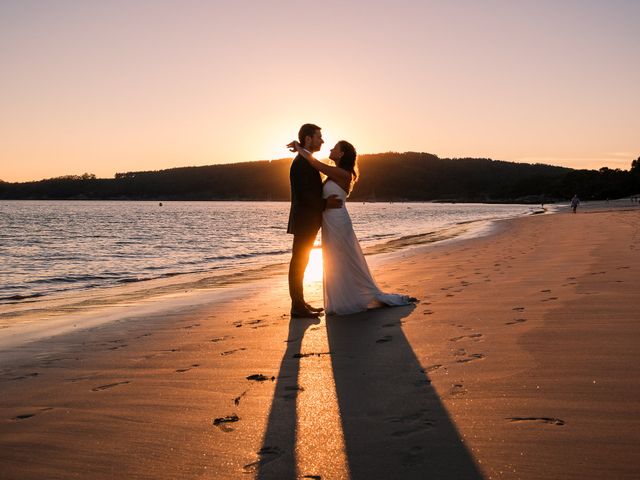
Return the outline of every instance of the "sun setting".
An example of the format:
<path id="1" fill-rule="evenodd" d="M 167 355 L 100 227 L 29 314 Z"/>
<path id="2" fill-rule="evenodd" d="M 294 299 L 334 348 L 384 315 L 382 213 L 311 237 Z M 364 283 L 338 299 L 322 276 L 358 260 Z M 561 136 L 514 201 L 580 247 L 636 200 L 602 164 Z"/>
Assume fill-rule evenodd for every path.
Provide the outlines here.
<path id="1" fill-rule="evenodd" d="M 115 7 L 109 2 L 68 2 L 62 15 L 57 4 L 8 1 L 0 4 L 2 59 L 0 126 L 0 180 L 23 181 L 89 172 L 106 179 L 118 172 L 286 158 L 285 144 L 296 136 L 295 125 L 310 121 L 323 127 L 328 145 L 345 137 L 362 153 L 417 151 L 453 158 L 475 157 L 514 161 L 542 158 L 545 163 L 580 168 L 626 168 L 638 154 L 640 64 L 637 59 L 639 3 L 635 2 L 584 2 L 571 7 L 553 2 L 403 2 L 393 5 L 382 2 L 325 2 L 309 23 L 299 21 L 299 3 L 284 1 L 277 6 L 253 1 L 250 9 L 240 2 L 150 2 L 140 0 Z M 310 34 L 309 28 L 333 26 L 327 35 Z M 238 24 L 251 34 L 237 35 Z M 622 158 L 610 152 L 630 152 Z"/>
<path id="2" fill-rule="evenodd" d="M 322 250 L 320 246 L 315 246 L 312 250 L 310 256 L 309 261 L 304 277 L 304 282 L 306 283 L 321 282 L 323 277 L 323 265 Z"/>

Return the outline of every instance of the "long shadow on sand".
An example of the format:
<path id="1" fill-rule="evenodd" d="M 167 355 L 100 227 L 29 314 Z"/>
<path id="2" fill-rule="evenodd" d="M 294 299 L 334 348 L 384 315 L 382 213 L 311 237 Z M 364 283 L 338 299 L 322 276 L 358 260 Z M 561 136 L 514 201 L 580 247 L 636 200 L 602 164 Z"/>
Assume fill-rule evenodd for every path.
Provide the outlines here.
<path id="1" fill-rule="evenodd" d="M 297 479 L 295 450 L 296 440 L 297 408 L 297 391 L 295 387 L 298 383 L 300 368 L 300 357 L 295 356 L 301 353 L 302 340 L 307 329 L 312 326 L 320 323 L 319 319 L 292 318 L 290 322 L 286 350 L 281 361 L 262 447 L 258 453 L 259 461 L 244 470 L 248 473 L 255 468 L 257 472 L 256 479 L 271 479 L 292 480 Z"/>
<path id="2" fill-rule="evenodd" d="M 407 317 L 415 306 L 378 309 L 355 315 L 327 318 L 327 332 L 350 479 L 423 479 L 428 478 L 464 480 L 483 479 L 453 422 L 414 353 L 401 327 L 403 318 Z M 266 431 L 257 479 L 296 480 L 296 401 L 286 399 L 286 386 L 297 383 L 300 360 L 292 357 L 299 352 L 300 344 L 291 341 L 282 363 Z M 308 326 L 296 320 L 290 325 L 290 339 L 301 337 Z"/>

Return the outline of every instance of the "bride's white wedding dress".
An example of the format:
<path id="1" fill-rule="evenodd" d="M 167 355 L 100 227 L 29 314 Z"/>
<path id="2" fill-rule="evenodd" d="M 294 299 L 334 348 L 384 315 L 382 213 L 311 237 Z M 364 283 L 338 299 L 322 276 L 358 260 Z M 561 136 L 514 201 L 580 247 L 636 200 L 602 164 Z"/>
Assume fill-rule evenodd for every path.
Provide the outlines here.
<path id="1" fill-rule="evenodd" d="M 323 187 L 323 197 L 327 199 L 331 195 L 337 195 L 343 202 L 343 208 L 328 209 L 324 211 L 321 231 L 323 258 L 323 280 L 324 302 L 327 314 L 336 314 L 340 315 L 360 312 L 382 304 L 393 306 L 407 305 L 411 303 L 410 297 L 406 295 L 385 293 L 378 288 L 370 272 L 358 240 L 355 234 L 349 214 L 346 207 L 346 200 L 347 194 L 338 184 L 331 180 L 327 180 Z"/>

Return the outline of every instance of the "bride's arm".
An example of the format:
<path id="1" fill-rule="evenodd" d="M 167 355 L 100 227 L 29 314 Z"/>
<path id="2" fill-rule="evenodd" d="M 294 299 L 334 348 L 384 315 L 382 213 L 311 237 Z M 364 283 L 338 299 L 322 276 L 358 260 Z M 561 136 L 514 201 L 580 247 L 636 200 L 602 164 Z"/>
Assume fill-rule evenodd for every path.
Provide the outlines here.
<path id="1" fill-rule="evenodd" d="M 303 148 L 298 142 L 295 142 L 294 146 L 300 155 L 302 155 L 310 164 L 314 168 L 324 174 L 331 179 L 341 184 L 346 183 L 348 184 L 351 180 L 351 173 L 341 168 L 328 165 L 314 158 L 312 153 Z"/>

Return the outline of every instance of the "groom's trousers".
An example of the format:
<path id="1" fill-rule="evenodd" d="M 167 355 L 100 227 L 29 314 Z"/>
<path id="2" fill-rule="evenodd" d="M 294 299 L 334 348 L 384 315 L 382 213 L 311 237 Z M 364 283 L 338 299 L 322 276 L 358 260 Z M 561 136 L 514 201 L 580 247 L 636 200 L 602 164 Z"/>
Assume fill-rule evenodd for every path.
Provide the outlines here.
<path id="1" fill-rule="evenodd" d="M 291 260 L 289 267 L 289 290 L 293 306 L 304 304 L 303 281 L 305 272 L 317 233 L 317 231 L 313 235 L 307 234 L 294 234 Z"/>

